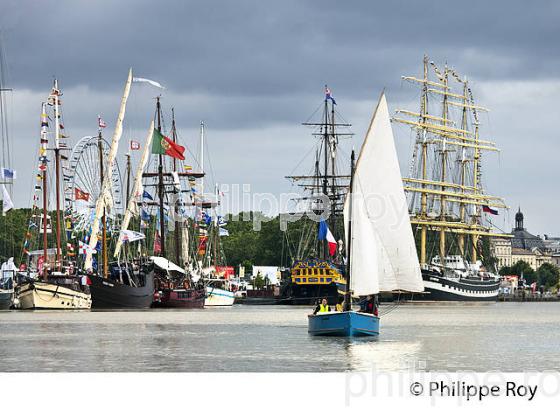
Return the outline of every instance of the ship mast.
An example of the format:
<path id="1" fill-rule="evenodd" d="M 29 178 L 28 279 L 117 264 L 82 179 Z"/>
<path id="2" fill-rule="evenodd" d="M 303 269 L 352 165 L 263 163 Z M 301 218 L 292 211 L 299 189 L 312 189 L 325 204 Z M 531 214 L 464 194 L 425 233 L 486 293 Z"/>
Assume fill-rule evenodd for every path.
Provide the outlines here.
<path id="1" fill-rule="evenodd" d="M 428 264 L 428 231 L 434 231 L 439 237 L 437 250 L 441 263 L 445 265 L 445 258 L 452 241 L 446 237 L 453 234 L 457 239 L 460 255 L 466 256 L 465 239 L 468 235 L 472 240 L 471 261 L 475 262 L 477 258 L 477 243 L 480 237 L 510 237 L 510 235 L 495 232 L 481 222 L 480 214 L 482 207 L 495 208 L 508 208 L 503 199 L 483 192 L 480 183 L 480 155 L 482 151 L 499 151 L 493 142 L 479 139 L 479 128 L 478 111 L 488 111 L 475 104 L 471 91 L 466 80 L 462 80 L 457 73 L 446 65 L 443 72 L 424 55 L 423 66 L 423 77 L 419 78 L 410 76 L 402 77 L 405 81 L 421 85 L 420 113 L 398 109 L 392 121 L 410 126 L 416 133 L 416 145 L 421 148 L 421 161 L 413 175 L 403 179 L 406 191 L 410 193 L 411 221 L 420 231 L 420 265 Z M 459 148 L 455 162 L 460 165 L 456 174 L 448 174 L 450 146 Z M 441 117 L 429 114 L 428 105 L 429 100 L 440 101 L 442 105 Z M 430 152 L 440 155 L 439 173 L 437 167 L 430 169 L 429 163 L 431 158 Z M 452 108 L 460 112 L 460 126 L 456 127 L 453 119 L 450 115 Z M 462 88 L 461 93 L 453 93 L 450 82 L 453 78 Z M 466 211 L 468 205 L 475 210 L 469 218 Z M 430 65 L 437 78 L 430 79 Z M 468 173 L 469 162 L 473 163 L 472 175 Z M 475 131 L 467 129 L 471 119 Z M 414 194 L 420 194 L 419 204 Z M 439 212 L 437 212 L 437 202 L 439 202 Z"/>
<path id="2" fill-rule="evenodd" d="M 161 250 L 160 255 L 165 258 L 166 257 L 165 242 L 165 228 L 164 205 L 164 192 L 163 169 L 163 161 L 162 154 L 158 154 L 158 185 L 159 207 L 159 219 L 160 241 L 160 246 Z M 156 105 L 157 127 L 158 132 L 161 133 L 162 128 L 161 125 L 161 108 L 160 99 L 159 95 L 156 99 Z"/>
<path id="3" fill-rule="evenodd" d="M 107 208 L 103 207 L 101 219 L 102 227 L 102 269 L 103 277 L 106 278 L 108 277 L 108 261 L 107 242 L 107 238 L 106 209 Z M 104 178 L 104 160 L 103 151 L 102 130 L 100 126 L 98 129 L 98 152 L 100 171 L 100 181 L 101 187 L 100 191 L 102 191 Z"/>
<path id="4" fill-rule="evenodd" d="M 43 276 L 44 280 L 48 279 L 47 265 L 48 261 L 47 257 L 48 241 L 47 231 L 48 223 L 48 218 L 47 173 L 46 160 L 42 160 L 42 192 L 43 210 L 42 223 L 43 233 L 42 237 L 43 241 Z M 42 103 L 42 107 L 41 122 L 42 120 L 41 135 L 41 153 L 43 157 L 46 157 L 46 149 L 47 145 L 46 140 L 47 135 L 46 126 L 47 122 L 46 103 Z"/>
<path id="5" fill-rule="evenodd" d="M 181 251 L 181 224 L 178 217 L 179 213 L 179 199 L 178 197 L 180 189 L 174 183 L 173 187 L 173 191 L 175 195 L 174 201 L 174 205 L 175 221 L 174 250 L 175 254 L 176 262 L 179 266 L 183 266 L 182 256 Z M 171 109 L 172 115 L 172 122 L 171 131 L 173 142 L 177 144 L 177 136 L 175 119 L 174 112 L 174 108 Z M 177 159 L 173 157 L 173 172 L 176 173 L 177 171 Z"/>
<path id="6" fill-rule="evenodd" d="M 60 93 L 57 80 L 56 78 L 54 81 L 51 97 L 53 99 L 55 122 L 55 143 L 54 147 L 55 161 L 55 191 L 56 213 L 56 257 L 55 268 L 61 270 L 62 266 L 61 245 L 61 234 L 60 211 L 60 140 L 60 114 L 59 110 L 60 98 L 59 100 Z"/>

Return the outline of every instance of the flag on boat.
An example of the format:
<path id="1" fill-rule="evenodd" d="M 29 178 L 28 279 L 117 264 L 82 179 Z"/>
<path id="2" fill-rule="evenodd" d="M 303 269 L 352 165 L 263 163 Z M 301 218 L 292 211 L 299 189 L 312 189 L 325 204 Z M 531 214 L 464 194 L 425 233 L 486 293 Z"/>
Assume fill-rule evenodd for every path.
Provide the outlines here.
<path id="1" fill-rule="evenodd" d="M 336 241 L 325 220 L 321 220 L 321 221 L 319 225 L 318 240 L 327 240 L 328 243 L 329 253 L 332 256 L 336 253 L 337 245 Z"/>
<path id="2" fill-rule="evenodd" d="M 188 165 L 184 165 L 183 168 L 185 171 L 191 171 L 193 169 L 192 166 Z"/>
<path id="3" fill-rule="evenodd" d="M 14 209 L 14 205 L 11 199 L 9 194 L 4 185 L 2 185 L 3 201 L 2 211 L 4 216 L 9 210 Z"/>
<path id="4" fill-rule="evenodd" d="M 185 147 L 175 143 L 169 138 L 163 135 L 156 129 L 154 129 L 153 135 L 152 150 L 152 154 L 156 154 L 167 155 L 180 160 L 184 160 L 185 158 L 183 154 L 185 150 Z"/>
<path id="5" fill-rule="evenodd" d="M 148 192 L 144 190 L 142 196 L 143 199 L 146 200 L 153 200 L 153 198 Z"/>
<path id="6" fill-rule="evenodd" d="M 144 221 L 150 221 L 151 219 L 149 214 L 144 207 L 143 209 L 142 207 L 141 212 L 141 220 Z"/>
<path id="7" fill-rule="evenodd" d="M 89 201 L 90 195 L 90 194 L 86 192 L 79 189 L 80 188 L 75 188 L 74 191 L 75 200 L 77 201 L 80 200 Z"/>
<path id="8" fill-rule="evenodd" d="M 336 101 L 335 100 L 332 96 L 331 91 L 327 86 L 326 84 L 325 86 L 325 101 L 330 100 L 331 100 L 334 105 L 336 105 Z"/>
<path id="9" fill-rule="evenodd" d="M 489 213 L 493 215 L 498 215 L 498 211 L 489 207 L 490 206 L 484 205 L 482 207 L 483 212 Z"/>
<path id="10" fill-rule="evenodd" d="M 141 147 L 140 142 L 133 140 L 131 140 L 130 143 L 130 150 L 132 151 L 136 150 L 140 150 Z"/>
<path id="11" fill-rule="evenodd" d="M 153 251 L 156 255 L 157 254 L 161 253 L 161 238 L 158 231 L 156 229 L 155 234 L 154 240 Z"/>
<path id="12" fill-rule="evenodd" d="M 130 230 L 121 230 L 120 236 L 120 240 L 123 242 L 132 242 L 140 240 L 145 239 L 145 235 L 142 233 Z"/>
<path id="13" fill-rule="evenodd" d="M 227 229 L 223 228 L 220 227 L 219 230 L 219 236 L 229 236 L 229 233 Z"/>
<path id="14" fill-rule="evenodd" d="M 132 78 L 133 83 L 146 83 L 158 88 L 165 89 L 159 82 L 152 80 L 144 78 L 137 77 L 133 77 L 133 80 Z"/>
<path id="15" fill-rule="evenodd" d="M 85 255 L 89 253 L 94 254 L 98 253 L 97 252 L 95 249 L 91 248 L 89 244 L 85 243 L 86 242 L 79 241 L 79 253 L 83 255 Z"/>
<path id="16" fill-rule="evenodd" d="M 107 125 L 105 121 L 99 116 L 98 117 L 98 127 L 101 128 L 106 128 Z"/>
<path id="17" fill-rule="evenodd" d="M 16 171 L 12 169 L 2 167 L 0 170 L 0 174 L 2 178 L 7 179 L 16 179 Z"/>

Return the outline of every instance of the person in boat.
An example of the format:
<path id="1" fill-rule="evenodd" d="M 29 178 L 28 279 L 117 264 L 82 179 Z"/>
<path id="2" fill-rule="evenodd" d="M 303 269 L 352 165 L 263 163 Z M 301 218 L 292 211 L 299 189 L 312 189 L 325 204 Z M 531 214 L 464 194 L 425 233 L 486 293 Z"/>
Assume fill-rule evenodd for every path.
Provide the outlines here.
<path id="1" fill-rule="evenodd" d="M 366 299 L 363 303 L 360 304 L 360 312 L 365 313 L 374 314 L 372 315 L 378 316 L 378 312 L 377 301 L 374 295 L 368 295 Z"/>
<path id="2" fill-rule="evenodd" d="M 343 312 L 343 307 L 344 299 L 343 297 L 339 297 L 338 300 L 338 302 L 335 307 L 335 311 L 338 312 Z"/>
<path id="3" fill-rule="evenodd" d="M 326 298 L 323 298 L 320 304 L 317 305 L 313 313 L 314 315 L 318 313 L 325 313 L 330 311 L 330 306 L 329 308 L 328 302 Z"/>

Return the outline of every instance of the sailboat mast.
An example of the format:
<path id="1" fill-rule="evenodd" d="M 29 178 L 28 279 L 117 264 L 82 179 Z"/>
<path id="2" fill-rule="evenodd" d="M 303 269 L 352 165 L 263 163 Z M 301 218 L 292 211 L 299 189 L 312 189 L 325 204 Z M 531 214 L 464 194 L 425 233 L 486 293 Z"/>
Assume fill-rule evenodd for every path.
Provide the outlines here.
<path id="1" fill-rule="evenodd" d="M 48 225 L 48 203 L 47 180 L 47 172 L 46 161 L 44 161 L 42 171 L 42 189 L 43 211 L 42 223 L 43 231 L 43 277 L 46 281 L 48 278 L 48 273 L 46 267 L 48 259 L 47 260 L 48 254 L 47 255 L 48 243 L 47 229 Z M 46 105 L 44 102 L 42 105 L 42 113 L 41 118 L 42 124 L 46 124 L 47 118 L 46 109 Z M 45 137 L 46 139 L 46 132 L 41 134 L 42 142 L 42 146 Z M 46 157 L 46 148 L 42 150 L 42 155 Z M 42 125 L 42 129 L 44 128 Z"/>
<path id="2" fill-rule="evenodd" d="M 60 146 L 59 142 L 60 136 L 60 123 L 59 102 L 60 104 L 59 96 L 58 83 L 55 78 L 52 92 L 54 99 L 55 130 L 55 145 L 54 149 L 55 157 L 55 184 L 56 206 L 56 261 L 55 265 L 57 269 L 62 269 L 61 256 L 61 234 L 60 211 Z"/>
<path id="3" fill-rule="evenodd" d="M 126 170 L 127 176 L 126 191 L 126 195 L 125 208 L 128 208 L 128 204 L 130 199 L 130 191 L 131 171 L 131 155 L 130 150 L 126 155 Z M 130 148 L 130 142 L 129 144 L 129 150 Z"/>
<path id="4" fill-rule="evenodd" d="M 355 153 L 352 149 L 351 158 L 350 183 L 349 187 L 348 200 L 349 200 L 348 207 L 349 212 L 348 217 L 348 236 L 347 240 L 346 261 L 346 270 L 345 274 L 346 284 L 346 291 L 344 295 L 344 302 L 343 311 L 351 311 L 351 291 L 350 287 L 351 271 L 350 273 L 351 265 L 352 234 L 352 221 L 353 199 L 353 188 L 355 165 Z"/>
<path id="5" fill-rule="evenodd" d="M 461 192 L 465 195 L 466 174 L 467 170 L 466 148 L 461 146 L 461 159 L 460 157 L 461 165 Z M 463 83 L 463 94 L 465 103 L 462 112 L 461 130 L 467 131 L 467 124 L 468 112 L 467 108 L 468 94 L 468 84 L 466 80 Z M 465 234 L 461 233 L 458 236 L 458 243 L 460 255 L 464 258 L 466 256 L 465 251 Z M 461 222 L 465 222 L 465 203 L 461 201 L 460 206 L 460 210 L 459 214 Z"/>
<path id="6" fill-rule="evenodd" d="M 428 114 L 428 58 L 425 54 L 423 61 L 423 80 L 421 106 L 421 120 L 424 125 Z M 422 177 L 423 182 L 427 180 L 427 155 L 428 145 L 426 137 L 426 129 L 419 129 L 418 133 L 422 133 L 421 169 Z M 421 266 L 426 264 L 427 232 L 428 227 L 422 224 L 421 231 L 420 256 L 420 262 Z M 421 198 L 421 215 L 423 219 L 427 218 L 427 193 L 425 192 L 426 184 L 421 184 L 422 189 Z"/>
<path id="7" fill-rule="evenodd" d="M 174 191 L 175 195 L 174 202 L 174 206 L 175 222 L 174 249 L 176 261 L 179 266 L 183 266 L 182 256 L 181 251 L 181 224 L 178 219 L 179 211 L 179 200 L 178 202 L 179 189 L 174 185 Z M 177 144 L 177 136 L 175 119 L 174 112 L 174 108 L 171 109 L 172 115 L 172 125 L 171 129 L 173 142 Z M 173 158 L 173 171 L 177 173 L 177 162 L 176 158 Z"/>
<path id="8" fill-rule="evenodd" d="M 329 224 L 331 228 L 332 232 L 336 232 L 336 218 L 335 216 L 337 200 L 336 193 L 337 188 L 336 183 L 336 177 L 335 173 L 336 171 L 335 167 L 336 163 L 336 152 L 335 129 L 335 113 L 334 104 L 331 100 L 331 136 L 332 142 L 333 143 L 329 144 L 331 160 L 331 199 L 331 211 L 329 220 Z"/>
<path id="9" fill-rule="evenodd" d="M 106 209 L 104 206 L 103 208 L 101 220 L 102 226 L 102 267 L 103 277 L 108 278 L 107 241 L 107 236 L 106 213 Z M 102 191 L 104 177 L 103 145 L 102 147 L 102 132 L 100 127 L 98 131 L 98 152 L 100 171 L 100 182 L 101 186 L 100 191 Z"/>
<path id="10" fill-rule="evenodd" d="M 444 224 L 446 220 L 446 196 L 444 195 L 445 189 L 446 179 L 447 153 L 446 136 L 442 136 L 443 143 L 441 147 L 441 191 L 442 193 L 440 197 L 440 219 L 443 223 L 440 227 L 439 244 L 439 254 L 442 265 L 445 265 L 446 245 L 446 232 Z M 443 96 L 443 102 L 442 115 L 443 123 L 446 125 L 448 113 L 448 97 L 447 93 L 448 85 L 448 79 L 449 71 L 446 64 L 444 72 L 443 83 L 445 92 Z"/>
<path id="11" fill-rule="evenodd" d="M 158 157 L 159 162 L 158 167 L 158 185 L 159 207 L 159 220 L 160 240 L 161 256 L 166 257 L 165 244 L 165 235 L 164 200 L 164 194 L 163 171 L 163 161 L 162 154 L 159 154 Z M 156 97 L 157 117 L 157 129 L 161 134 L 161 112 L 160 97 Z"/>

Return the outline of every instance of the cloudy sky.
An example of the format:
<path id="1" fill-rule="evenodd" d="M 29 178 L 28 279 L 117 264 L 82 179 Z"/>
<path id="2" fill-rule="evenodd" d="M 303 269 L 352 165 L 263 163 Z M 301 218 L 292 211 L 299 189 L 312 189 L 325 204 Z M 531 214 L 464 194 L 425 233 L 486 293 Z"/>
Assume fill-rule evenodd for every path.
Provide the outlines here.
<path id="1" fill-rule="evenodd" d="M 379 93 L 385 88 L 391 109 L 403 107 L 417 111 L 418 91 L 401 80 L 401 75 L 420 75 L 423 53 L 440 64 L 447 63 L 469 78 L 479 102 L 492 110 L 484 119 L 484 138 L 494 140 L 502 148 L 501 154 L 485 156 L 484 183 L 490 192 L 505 197 L 512 210 L 497 217 L 496 223 L 508 229 L 519 204 L 525 213 L 526 225 L 534 233 L 560 234 L 557 156 L 560 149 L 557 121 L 560 95 L 560 2 L 540 1 L 537 6 L 523 1 L 344 1 L 328 0 L 238 1 L 139 0 L 57 1 L 3 0 L 0 24 L 7 65 L 7 85 L 15 90 L 6 97 L 10 106 L 10 129 L 13 140 L 13 163 L 18 172 L 18 185 L 14 191 L 16 206 L 28 206 L 35 168 L 40 104 L 48 92 L 55 75 L 63 88 L 65 125 L 73 141 L 96 132 L 96 115 L 101 113 L 111 127 L 114 123 L 128 68 L 132 66 L 136 75 L 160 81 L 166 87 L 161 100 L 167 115 L 174 106 L 181 139 L 194 153 L 200 119 L 206 122 L 213 181 L 225 184 L 251 184 L 252 191 L 278 193 L 293 190 L 283 176 L 291 173 L 316 141 L 302 125 L 322 102 L 324 84 L 329 83 L 343 117 L 353 124 L 354 140 L 345 142 L 348 147 L 360 144 Z M 143 139 L 158 91 L 146 86 L 132 89 L 126 121 L 125 138 Z M 405 171 L 410 153 L 410 132 L 396 132 L 400 158 Z"/>

